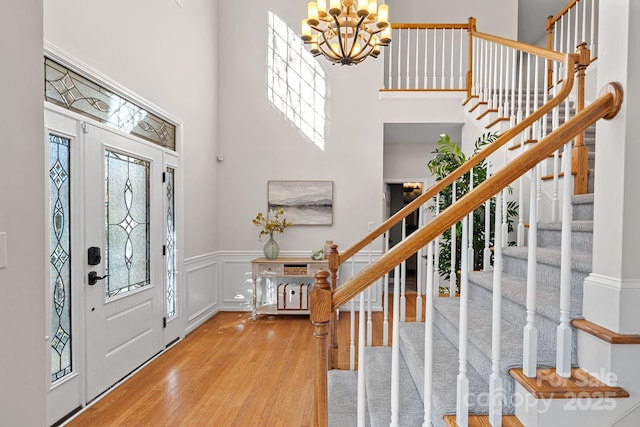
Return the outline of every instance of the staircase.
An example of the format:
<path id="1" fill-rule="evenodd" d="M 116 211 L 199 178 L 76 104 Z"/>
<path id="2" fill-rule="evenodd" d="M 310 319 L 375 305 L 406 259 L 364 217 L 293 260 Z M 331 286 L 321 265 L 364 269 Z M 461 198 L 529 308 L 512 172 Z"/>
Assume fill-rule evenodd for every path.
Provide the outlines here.
<path id="1" fill-rule="evenodd" d="M 515 381 L 509 374 L 509 369 L 522 367 L 522 339 L 526 316 L 526 295 L 527 247 L 507 247 L 504 248 L 501 370 L 504 390 L 503 408 L 505 414 L 514 414 L 513 397 Z M 470 387 L 469 405 L 471 414 L 488 414 L 487 401 L 489 386 L 486 380 L 491 374 L 491 338 L 492 272 L 475 272 L 469 273 L 469 361 L 468 372 Z M 538 289 L 537 293 L 538 367 L 555 366 L 556 330 L 559 317 L 560 247 L 560 222 L 546 222 L 538 224 Z M 456 379 L 458 372 L 458 334 L 459 300 L 450 298 L 434 298 L 433 410 L 431 419 L 433 426 L 445 426 L 444 416 L 456 413 Z M 423 424 L 424 346 L 424 322 L 401 322 L 399 331 L 401 359 L 400 366 L 401 401 L 399 426 L 419 426 Z M 591 258 L 593 194 L 573 196 L 572 259 L 572 273 L 571 318 L 580 318 L 582 306 L 582 282 L 591 270 Z M 390 421 L 391 347 L 368 347 L 365 351 L 365 377 L 369 426 L 388 426 Z M 338 401 L 344 410 L 330 412 L 330 426 L 355 426 L 355 401 L 348 405 L 346 400 L 356 396 L 355 379 L 356 371 L 329 371 L 329 407 L 335 410 Z M 575 332 L 572 360 L 576 367 Z"/>

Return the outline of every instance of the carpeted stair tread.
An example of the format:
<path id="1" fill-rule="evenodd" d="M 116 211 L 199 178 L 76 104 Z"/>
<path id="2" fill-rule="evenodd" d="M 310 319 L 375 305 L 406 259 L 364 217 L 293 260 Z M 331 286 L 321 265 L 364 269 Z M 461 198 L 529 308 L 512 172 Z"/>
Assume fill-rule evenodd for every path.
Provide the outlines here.
<path id="1" fill-rule="evenodd" d="M 593 221 L 583 220 L 578 220 L 576 221 L 572 221 L 571 226 L 572 232 L 593 232 Z M 538 225 L 538 229 L 553 230 L 562 230 L 562 221 L 539 221 L 537 225 Z"/>
<path id="2" fill-rule="evenodd" d="M 367 404 L 370 422 L 372 427 L 381 426 L 388 426 L 391 420 L 391 367 L 392 351 L 391 347 L 366 347 L 365 352 L 365 371 Z M 423 401 L 412 379 L 408 368 L 403 358 L 400 356 L 400 367 L 399 374 L 400 390 L 399 425 L 408 427 L 413 426 L 421 426 L 424 420 Z"/>
<path id="3" fill-rule="evenodd" d="M 488 379 L 491 374 L 491 357 L 492 313 L 479 305 L 469 301 L 468 308 L 468 339 L 469 343 L 468 348 L 469 363 L 484 377 Z M 514 384 L 508 373 L 509 369 L 522 366 L 523 338 L 523 330 L 505 321 L 501 320 L 501 350 L 500 371 L 502 375 L 504 392 L 506 398 L 504 402 L 505 414 L 513 410 L 511 396 L 514 389 Z M 453 344 L 457 347 L 458 343 L 459 317 L 459 300 L 452 301 L 448 298 L 439 298 L 434 301 L 435 314 L 433 319 L 449 340 L 454 340 Z M 546 346 L 538 345 L 538 366 L 553 366 L 555 362 L 555 350 Z"/>
<path id="4" fill-rule="evenodd" d="M 560 249 L 554 248 L 537 248 L 537 260 L 539 264 L 544 264 L 556 267 L 560 267 L 561 261 L 560 263 L 561 254 Z M 592 255 L 584 253 L 572 253 L 571 258 L 571 266 L 572 270 L 582 272 L 588 274 L 592 272 Z M 528 260 L 528 247 L 524 246 L 518 247 L 511 246 L 503 248 L 503 256 L 508 256 L 524 260 Z"/>
<path id="5" fill-rule="evenodd" d="M 582 220 L 578 221 L 572 221 L 571 226 L 571 251 L 579 253 L 592 253 L 593 243 L 593 221 Z M 562 237 L 562 221 L 544 221 L 537 224 L 538 227 L 537 240 L 539 248 L 560 248 Z"/>
<path id="6" fill-rule="evenodd" d="M 559 287 L 547 287 L 538 285 L 536 291 L 536 311 L 539 316 L 543 316 L 554 322 L 558 321 L 560 314 L 559 306 L 560 296 L 560 292 Z M 526 314 L 526 279 L 516 277 L 502 274 L 502 295 L 504 299 L 511 301 L 522 307 L 522 321 L 524 321 Z M 474 271 L 469 273 L 469 280 L 471 285 L 477 285 L 491 292 L 493 291 L 493 272 Z M 576 295 L 571 295 L 570 304 L 570 319 L 582 318 L 582 298 Z M 493 301 L 483 301 L 479 303 L 489 310 Z M 513 319 L 506 318 L 510 323 L 514 324 Z"/>
<path id="7" fill-rule="evenodd" d="M 329 371 L 327 376 L 328 398 L 328 406 L 330 409 L 328 412 L 328 425 L 331 427 L 351 427 L 357 425 L 357 371 L 333 369 Z"/>
<path id="8" fill-rule="evenodd" d="M 443 415 L 456 414 L 456 389 L 459 364 L 458 359 L 458 351 L 438 328 L 434 326 L 433 331 L 433 370 L 432 393 L 432 426 L 444 426 Z M 424 332 L 425 323 L 420 322 L 401 322 L 399 329 L 400 350 L 422 398 L 424 386 L 424 345 L 425 341 Z M 469 379 L 470 401 L 470 414 L 484 414 L 489 412 L 485 400 L 472 398 L 478 396 L 485 396 L 489 389 L 488 384 L 472 366 L 468 365 L 467 374 Z"/>

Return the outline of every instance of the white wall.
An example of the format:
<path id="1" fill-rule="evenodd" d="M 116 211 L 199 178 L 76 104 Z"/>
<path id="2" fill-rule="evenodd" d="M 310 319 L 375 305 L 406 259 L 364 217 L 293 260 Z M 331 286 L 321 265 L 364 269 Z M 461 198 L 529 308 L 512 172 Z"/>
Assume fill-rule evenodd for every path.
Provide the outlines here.
<path id="1" fill-rule="evenodd" d="M 0 104 L 0 126 L 3 132 L 0 160 L 0 233 L 6 233 L 8 268 L 0 268 L 0 335 L 1 344 L 0 365 L 4 368 L 0 385 L 0 412 L 3 425 L 20 426 L 45 426 L 45 392 L 47 377 L 44 356 L 46 351 L 44 298 L 48 272 L 45 244 L 45 163 L 43 115 L 42 16 L 42 0 L 26 0 L 18 2 L 0 2 L 0 14 L 2 22 L 0 26 L 0 50 L 2 54 L 2 69 L 0 73 L 5 101 Z"/>
<path id="2" fill-rule="evenodd" d="M 435 2 L 429 1 L 386 0 L 390 10 L 389 16 L 390 22 L 407 23 L 466 23 L 469 17 L 475 17 L 477 21 L 477 27 L 478 31 L 497 35 L 515 40 L 517 36 L 518 14 L 518 0 L 484 0 L 480 1 L 458 0 L 452 0 Z M 540 23 L 544 30 L 545 22 Z"/>
<path id="3" fill-rule="evenodd" d="M 344 249 L 362 237 L 369 220 L 379 224 L 381 219 L 382 157 L 382 128 L 376 103 L 382 74 L 382 60 L 369 59 L 354 67 L 333 66 L 322 57 L 318 58 L 327 75 L 325 149 L 321 150 L 312 143 L 272 106 L 266 96 L 267 36 L 268 11 L 272 12 L 299 33 L 300 19 L 306 15 L 306 4 L 292 0 L 279 0 L 267 2 L 253 2 L 250 9 L 240 2 L 220 2 L 219 35 L 233 34 L 234 43 L 220 43 L 219 128 L 220 153 L 224 155 L 219 174 L 220 196 L 219 217 L 220 247 L 232 251 L 261 250 L 264 243 L 257 240 L 258 229 L 250 221 L 259 213 L 267 210 L 267 181 L 272 180 L 331 180 L 334 184 L 333 226 L 293 226 L 277 237 L 282 251 L 303 251 L 310 254 L 312 248 L 322 247 L 325 240 L 332 239 Z M 237 23 L 243 21 L 243 31 L 238 31 Z"/>

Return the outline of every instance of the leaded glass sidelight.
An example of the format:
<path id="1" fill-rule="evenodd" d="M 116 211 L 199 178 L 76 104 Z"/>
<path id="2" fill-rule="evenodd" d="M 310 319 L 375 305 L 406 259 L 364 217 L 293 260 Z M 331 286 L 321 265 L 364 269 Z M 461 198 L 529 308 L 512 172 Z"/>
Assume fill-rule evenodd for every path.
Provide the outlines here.
<path id="1" fill-rule="evenodd" d="M 59 380 L 72 372 L 72 356 L 71 341 L 72 337 L 71 318 L 71 259 L 70 236 L 70 140 L 50 133 L 49 138 L 49 174 L 50 210 L 49 221 L 51 320 L 51 383 Z"/>
<path id="2" fill-rule="evenodd" d="M 105 251 L 106 273 L 106 298 L 115 296 L 150 284 L 150 218 L 150 190 L 149 186 L 150 162 L 112 151 L 105 150 L 105 216 L 106 238 Z"/>
<path id="3" fill-rule="evenodd" d="M 171 168 L 167 168 L 166 177 L 166 234 L 167 238 L 166 243 L 166 272 L 167 276 L 166 299 L 166 315 L 167 319 L 176 316 L 176 253 L 175 218 L 175 170 Z"/>

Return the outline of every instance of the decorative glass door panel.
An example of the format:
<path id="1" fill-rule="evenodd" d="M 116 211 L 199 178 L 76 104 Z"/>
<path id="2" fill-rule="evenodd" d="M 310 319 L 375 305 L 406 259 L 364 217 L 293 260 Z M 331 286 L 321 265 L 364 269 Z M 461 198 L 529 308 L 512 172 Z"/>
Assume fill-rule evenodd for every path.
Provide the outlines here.
<path id="1" fill-rule="evenodd" d="M 150 229 L 149 212 L 149 181 L 150 165 L 148 161 L 112 151 L 105 150 L 105 212 L 106 242 L 105 248 L 106 296 L 109 298 L 150 284 L 150 262 L 149 233 Z"/>
<path id="2" fill-rule="evenodd" d="M 50 205 L 49 226 L 50 260 L 51 329 L 51 383 L 55 382 L 70 374 L 73 370 L 71 308 L 71 276 L 70 199 L 70 139 L 53 134 L 49 134 L 49 179 Z"/>
<path id="3" fill-rule="evenodd" d="M 166 251 L 166 272 L 167 276 L 166 289 L 166 316 L 168 321 L 177 315 L 177 303 L 176 298 L 177 294 L 176 281 L 176 245 L 175 212 L 175 169 L 168 167 L 166 173 Z"/>

